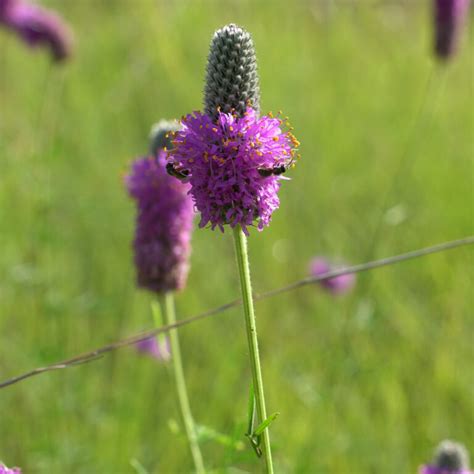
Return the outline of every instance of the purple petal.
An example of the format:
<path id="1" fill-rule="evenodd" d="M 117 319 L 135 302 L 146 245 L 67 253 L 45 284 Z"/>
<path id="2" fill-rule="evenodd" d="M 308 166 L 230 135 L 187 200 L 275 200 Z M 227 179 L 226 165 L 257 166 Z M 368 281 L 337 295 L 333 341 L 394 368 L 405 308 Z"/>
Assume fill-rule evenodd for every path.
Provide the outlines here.
<path id="1" fill-rule="evenodd" d="M 293 159 L 298 142 L 290 132 L 281 132 L 282 119 L 266 116 L 258 117 L 253 109 L 249 108 L 244 116 L 239 118 L 230 114 L 219 113 L 215 122 L 207 115 L 196 112 L 188 115 L 182 119 L 182 129 L 174 134 L 174 149 L 168 152 L 168 160 L 180 169 L 186 169 L 189 173 L 190 192 L 196 209 L 201 213 L 200 227 L 209 224 L 212 229 L 217 228 L 223 231 L 226 224 L 232 227 L 240 225 L 247 234 L 247 227 L 257 224 L 257 229 L 261 230 L 270 223 L 272 214 L 279 206 L 278 191 L 282 177 L 269 172 L 267 177 L 259 173 L 262 169 L 272 171 L 274 168 L 289 164 Z"/>

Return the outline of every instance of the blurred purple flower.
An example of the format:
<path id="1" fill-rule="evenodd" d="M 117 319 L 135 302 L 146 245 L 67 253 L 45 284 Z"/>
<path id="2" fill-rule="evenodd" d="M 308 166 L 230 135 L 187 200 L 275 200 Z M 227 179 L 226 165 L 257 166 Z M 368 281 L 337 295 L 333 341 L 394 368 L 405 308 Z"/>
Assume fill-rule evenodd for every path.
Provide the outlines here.
<path id="1" fill-rule="evenodd" d="M 16 467 L 14 468 L 8 468 L 3 464 L 0 461 L 0 474 L 21 474 L 21 469 Z"/>
<path id="2" fill-rule="evenodd" d="M 430 464 L 421 466 L 418 474 L 474 474 L 474 472 L 469 469 L 469 454 L 466 448 L 462 444 L 449 440 L 444 440 L 436 448 L 433 462 Z"/>
<path id="3" fill-rule="evenodd" d="M 470 4 L 470 0 L 434 0 L 434 18 L 435 52 L 438 57 L 442 59 L 447 59 L 453 55 L 456 49 L 460 34 L 461 29 Z"/>
<path id="4" fill-rule="evenodd" d="M 193 215 L 193 206 L 192 201 L 188 194 L 189 186 L 182 183 L 169 175 L 166 170 L 165 151 L 160 151 L 157 156 L 137 159 L 132 165 L 131 172 L 125 179 L 130 196 L 135 199 L 137 206 L 136 232 L 134 241 L 135 261 L 137 272 L 137 282 L 139 286 L 158 293 L 183 289 L 185 285 L 189 268 L 190 244 Z"/>
<path id="5" fill-rule="evenodd" d="M 425 465 L 420 468 L 419 473 L 420 474 L 473 474 L 473 471 L 466 469 L 456 470 L 452 470 L 431 465 Z"/>
<path id="6" fill-rule="evenodd" d="M 328 291 L 334 294 L 342 294 L 351 290 L 355 283 L 356 278 L 354 274 L 347 274 L 320 281 L 319 284 Z M 340 265 L 334 265 L 323 257 L 315 257 L 310 264 L 310 274 L 314 277 L 319 277 L 331 271 L 333 271 L 344 267 Z"/>
<path id="7" fill-rule="evenodd" d="M 137 351 L 143 354 L 147 354 L 158 360 L 164 361 L 168 361 L 171 357 L 171 352 L 169 340 L 167 337 L 162 341 L 158 342 L 157 337 L 153 337 L 140 341 L 135 344 Z"/>
<path id="8" fill-rule="evenodd" d="M 34 47 L 44 44 L 49 47 L 54 60 L 61 61 L 70 56 L 72 48 L 72 34 L 69 28 L 59 16 L 51 11 L 29 3 L 23 0 L 0 0 L 0 23 L 16 32 L 29 46 Z"/>
<path id="9" fill-rule="evenodd" d="M 269 224 L 273 212 L 279 207 L 278 190 L 281 177 L 272 171 L 277 168 L 288 165 L 292 158 L 298 142 L 291 133 L 282 131 L 282 119 L 265 116 L 259 118 L 253 108 L 248 108 L 242 117 L 229 113 L 218 112 L 216 121 L 206 114 L 195 112 L 184 117 L 181 122 L 182 129 L 174 133 L 173 148 L 168 155 L 169 162 L 178 170 L 186 170 L 185 181 L 191 184 L 190 193 L 197 209 L 201 214 L 200 228 L 209 223 L 213 230 L 216 226 L 224 232 L 224 225 L 229 224 L 232 228 L 240 224 L 244 231 L 256 221 L 260 231 Z"/>

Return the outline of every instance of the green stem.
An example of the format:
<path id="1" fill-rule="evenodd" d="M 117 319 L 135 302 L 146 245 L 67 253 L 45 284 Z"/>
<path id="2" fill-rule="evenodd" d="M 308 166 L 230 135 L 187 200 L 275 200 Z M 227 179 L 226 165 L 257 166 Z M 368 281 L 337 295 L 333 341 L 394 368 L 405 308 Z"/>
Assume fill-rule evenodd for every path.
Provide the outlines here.
<path id="1" fill-rule="evenodd" d="M 182 362 L 178 332 L 177 328 L 169 331 L 170 343 L 175 381 L 180 408 L 195 468 L 197 474 L 204 474 L 205 470 L 202 455 L 199 446 L 194 422 L 187 392 Z M 159 299 L 166 325 L 174 324 L 176 321 L 173 293 L 169 292 L 159 296 Z"/>
<path id="2" fill-rule="evenodd" d="M 234 241 L 240 279 L 247 334 L 251 366 L 255 399 L 258 419 L 258 423 L 265 421 L 267 417 L 265 404 L 263 382 L 259 354 L 255 315 L 254 311 L 252 293 L 247 245 L 247 239 L 240 226 L 234 228 Z M 268 427 L 262 432 L 263 442 L 263 451 L 265 459 L 267 474 L 273 474 L 273 469 L 269 432 Z"/>

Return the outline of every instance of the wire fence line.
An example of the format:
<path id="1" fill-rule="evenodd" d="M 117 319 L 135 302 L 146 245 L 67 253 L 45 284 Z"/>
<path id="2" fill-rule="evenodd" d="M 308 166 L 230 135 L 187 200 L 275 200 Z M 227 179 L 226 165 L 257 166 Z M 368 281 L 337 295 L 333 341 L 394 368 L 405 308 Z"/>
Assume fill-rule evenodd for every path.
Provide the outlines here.
<path id="1" fill-rule="evenodd" d="M 227 310 L 242 305 L 241 299 L 237 299 L 189 318 L 180 320 L 175 323 L 139 333 L 93 350 L 53 364 L 31 370 L 22 374 L 8 379 L 0 383 L 0 389 L 10 386 L 37 375 L 52 371 L 64 369 L 91 362 L 102 358 L 105 354 L 150 338 L 190 324 L 209 317 L 222 313 Z M 308 277 L 289 284 L 285 286 L 254 295 L 255 300 L 258 301 L 346 274 L 353 274 L 387 266 L 460 247 L 474 244 L 474 235 L 464 238 L 446 242 L 393 256 L 331 271 L 316 277 Z"/>

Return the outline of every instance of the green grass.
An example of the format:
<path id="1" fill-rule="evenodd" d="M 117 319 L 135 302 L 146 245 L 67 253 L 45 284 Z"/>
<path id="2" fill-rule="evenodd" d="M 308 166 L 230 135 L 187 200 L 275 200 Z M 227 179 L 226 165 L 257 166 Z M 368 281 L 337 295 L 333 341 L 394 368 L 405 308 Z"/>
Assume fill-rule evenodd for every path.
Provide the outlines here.
<path id="1" fill-rule="evenodd" d="M 326 16 L 321 2 L 148 1 L 142 0 L 59 2 L 47 2 L 70 20 L 77 37 L 76 57 L 64 67 L 52 67 L 45 52 L 32 52 L 4 30 L 0 32 L 0 379 L 82 352 L 152 326 L 148 294 L 135 289 L 130 243 L 133 231 L 134 210 L 120 179 L 133 157 L 146 152 L 149 127 L 157 119 L 175 117 L 200 108 L 208 44 L 215 29 L 232 20 L 253 33 L 259 60 L 263 111 L 281 109 L 289 115 L 301 144 L 302 158 L 281 190 L 281 205 L 268 229 L 250 236 L 250 253 L 255 291 L 269 289 L 306 276 L 308 259 L 316 254 L 339 257 L 353 264 L 472 234 L 472 129 L 472 39 L 465 33 L 460 54 L 446 67 L 437 66 L 430 56 L 431 27 L 428 1 L 404 5 L 341 2 Z M 464 248 L 360 275 L 354 293 L 336 300 L 317 288 L 308 288 L 256 304 L 268 410 L 282 412 L 271 428 L 278 473 L 320 474 L 414 473 L 438 441 L 447 437 L 461 440 L 474 450 L 472 250 Z M 169 428 L 179 420 L 170 368 L 139 356 L 127 348 L 92 364 L 47 374 L 0 391 L 0 457 L 9 465 L 21 465 L 26 473 L 134 473 L 130 460 L 136 459 L 151 473 L 191 472 L 192 466 L 184 435 Z M 243 440 L 250 375 L 243 316 L 237 309 L 181 329 L 184 363 L 196 421 Z M 178 314 L 184 318 L 239 296 L 231 233 L 196 230 L 193 239 L 192 269 L 187 289 L 178 298 Z M 223 473 L 232 466 L 251 473 L 260 471 L 251 449 L 235 450 L 209 440 L 202 447 L 207 466 Z M 386 211 L 394 208 L 403 218 L 395 226 Z"/>

